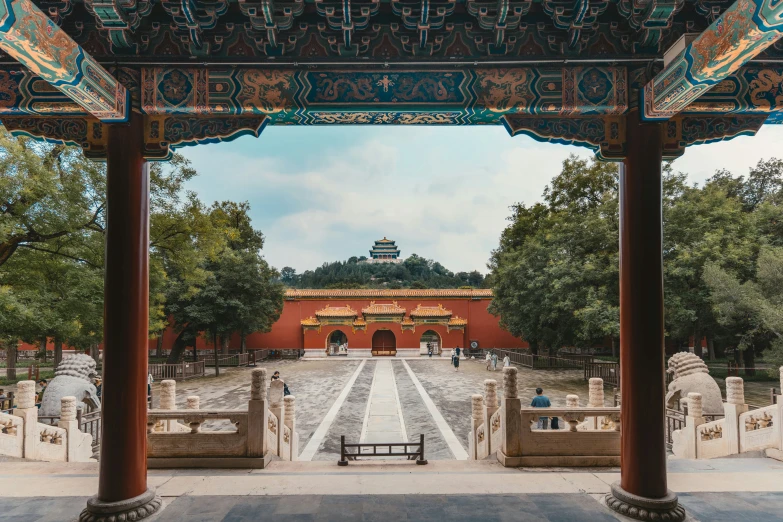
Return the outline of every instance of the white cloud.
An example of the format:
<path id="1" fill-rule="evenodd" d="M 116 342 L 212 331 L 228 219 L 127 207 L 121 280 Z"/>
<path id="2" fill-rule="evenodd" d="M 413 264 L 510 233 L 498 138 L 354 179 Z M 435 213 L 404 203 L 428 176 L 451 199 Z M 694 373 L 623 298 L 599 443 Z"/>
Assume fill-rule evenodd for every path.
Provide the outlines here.
<path id="1" fill-rule="evenodd" d="M 589 158 L 590 150 L 540 143 L 525 137 L 509 138 L 503 129 L 495 127 L 431 128 L 353 128 L 269 128 L 258 142 L 239 140 L 231 144 L 195 149 L 188 154 L 201 174 L 192 185 L 205 200 L 221 199 L 250 200 L 254 223 L 267 237 L 265 256 L 275 267 L 293 266 L 300 272 L 330 261 L 366 254 L 373 241 L 385 235 L 397 241 L 405 257 L 413 252 L 437 260 L 453 271 L 485 270 L 485 264 L 507 222 L 509 206 L 517 202 L 535 203 L 570 152 Z M 754 138 L 741 137 L 729 142 L 693 147 L 674 163 L 675 169 L 690 173 L 690 180 L 700 182 L 722 167 L 742 175 L 761 158 L 782 154 L 783 128 L 768 125 Z M 289 139 L 283 146 L 274 140 L 281 136 Z M 304 136 L 292 146 L 291 135 Z M 256 144 L 266 139 L 264 151 Z"/>

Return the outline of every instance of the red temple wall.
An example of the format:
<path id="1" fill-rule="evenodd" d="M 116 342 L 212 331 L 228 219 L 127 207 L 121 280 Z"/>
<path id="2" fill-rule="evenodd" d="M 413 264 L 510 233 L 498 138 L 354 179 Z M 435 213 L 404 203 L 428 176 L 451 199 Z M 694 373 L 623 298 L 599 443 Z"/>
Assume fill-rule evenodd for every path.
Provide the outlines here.
<path id="1" fill-rule="evenodd" d="M 476 299 L 466 298 L 411 298 L 400 297 L 392 299 L 339 299 L 335 298 L 286 300 L 280 318 L 273 325 L 269 333 L 252 333 L 246 337 L 247 349 L 277 349 L 326 348 L 327 335 L 335 330 L 341 330 L 347 335 L 350 348 L 371 348 L 372 334 L 379 329 L 389 329 L 394 332 L 398 348 L 418 348 L 422 334 L 430 329 L 435 331 L 442 337 L 442 346 L 447 349 L 467 346 L 471 340 L 478 340 L 480 348 L 527 348 L 528 344 L 500 327 L 498 318 L 490 314 L 487 309 L 492 299 L 487 298 Z M 402 331 L 401 325 L 393 323 L 368 323 L 366 330 L 353 333 L 351 326 L 323 326 L 320 332 L 312 331 L 303 332 L 301 320 L 315 316 L 315 312 L 329 306 L 349 306 L 360 314 L 362 309 L 370 305 L 372 301 L 379 303 L 390 303 L 394 301 L 407 310 L 406 317 L 417 305 L 428 306 L 442 305 L 452 312 L 452 316 L 467 319 L 468 323 L 464 331 L 458 330 L 447 331 L 444 325 L 417 325 L 415 331 Z M 178 334 L 173 329 L 167 329 L 163 335 L 163 349 L 167 351 L 172 348 Z M 197 342 L 197 350 L 212 350 L 212 343 L 200 336 Z M 229 345 L 232 350 L 240 348 L 240 338 L 238 334 L 233 334 Z M 157 347 L 157 338 L 148 340 L 148 349 L 153 352 Z M 20 350 L 37 350 L 38 346 L 21 343 Z M 51 338 L 46 348 L 54 350 Z"/>

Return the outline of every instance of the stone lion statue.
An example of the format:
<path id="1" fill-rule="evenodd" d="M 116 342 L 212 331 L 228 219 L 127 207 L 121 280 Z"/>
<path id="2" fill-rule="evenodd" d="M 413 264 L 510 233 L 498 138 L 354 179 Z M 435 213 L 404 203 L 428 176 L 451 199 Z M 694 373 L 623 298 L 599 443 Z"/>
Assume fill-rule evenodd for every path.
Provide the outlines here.
<path id="1" fill-rule="evenodd" d="M 100 400 L 97 395 L 97 390 L 91 379 L 96 373 L 96 363 L 92 357 L 82 354 L 65 356 L 55 371 L 55 376 L 49 383 L 44 392 L 40 412 L 41 416 L 55 416 L 60 414 L 61 398 L 67 396 L 74 396 L 77 400 L 77 408 L 84 410 L 86 401 L 95 409 L 100 409 Z"/>
<path id="2" fill-rule="evenodd" d="M 667 373 L 673 374 L 673 381 L 669 384 L 666 399 L 667 408 L 677 408 L 678 401 L 682 398 L 687 398 L 688 394 L 693 392 L 702 394 L 703 414 L 723 414 L 723 408 L 721 392 L 717 383 L 709 374 L 707 366 L 697 355 L 687 352 L 675 354 L 669 359 Z"/>

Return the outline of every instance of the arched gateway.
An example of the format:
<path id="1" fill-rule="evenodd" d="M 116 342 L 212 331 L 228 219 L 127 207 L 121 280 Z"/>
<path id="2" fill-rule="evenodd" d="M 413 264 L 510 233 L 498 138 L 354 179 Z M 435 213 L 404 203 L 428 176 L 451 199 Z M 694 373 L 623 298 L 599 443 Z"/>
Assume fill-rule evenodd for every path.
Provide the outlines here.
<path id="1" fill-rule="evenodd" d="M 391 330 L 378 330 L 373 334 L 372 341 L 372 356 L 396 356 L 396 338 L 394 334 Z"/>

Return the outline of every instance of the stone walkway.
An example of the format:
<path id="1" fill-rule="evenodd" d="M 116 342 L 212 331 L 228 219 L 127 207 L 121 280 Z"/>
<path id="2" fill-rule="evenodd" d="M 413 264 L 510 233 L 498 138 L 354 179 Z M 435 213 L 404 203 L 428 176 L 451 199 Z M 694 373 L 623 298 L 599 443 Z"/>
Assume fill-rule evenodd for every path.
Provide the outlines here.
<path id="1" fill-rule="evenodd" d="M 297 401 L 297 430 L 300 436 L 300 460 L 335 461 L 339 459 L 340 437 L 344 434 L 348 443 L 377 441 L 388 442 L 418 441 L 421 434 L 425 435 L 426 459 L 465 459 L 467 454 L 471 393 L 482 393 L 484 380 L 490 378 L 502 382 L 502 371 L 487 372 L 483 361 L 463 360 L 458 373 L 453 370 L 448 358 L 416 359 L 377 358 L 364 360 L 333 358 L 329 359 L 290 361 L 265 361 L 259 364 L 267 367 L 269 374 L 278 369 Z M 249 397 L 250 368 L 233 368 L 221 370 L 220 378 L 208 377 L 177 383 L 177 404 L 183 409 L 187 395 L 200 395 L 202 409 L 243 409 Z M 588 384 L 583 381 L 581 370 L 557 370 L 537 371 L 519 368 L 520 396 L 525 400 L 531 400 L 537 386 L 543 387 L 555 406 L 564 405 L 567 393 L 578 393 L 586 405 Z M 157 406 L 159 382 L 153 385 L 154 404 Z M 611 393 L 607 388 L 606 404 L 611 405 Z M 209 429 L 219 429 L 221 420 Z"/>
<path id="2" fill-rule="evenodd" d="M 375 370 L 368 401 L 360 439 L 361 443 L 388 442 L 407 442 L 408 438 L 404 423 L 400 401 L 391 361 L 387 359 L 378 361 L 375 365 Z"/>
<path id="3" fill-rule="evenodd" d="M 533 470 L 502 468 L 497 462 L 430 461 L 426 467 L 403 461 L 381 463 L 353 462 L 343 469 L 332 462 L 275 462 L 266 470 L 151 470 L 148 481 L 164 499 L 164 509 L 150 521 L 215 521 L 232 522 L 256 520 L 391 521 L 403 520 L 496 521 L 629 521 L 610 512 L 601 502 L 611 483 L 619 479 L 618 470 Z M 764 522 L 779 521 L 783 512 L 783 463 L 769 459 L 716 459 L 708 461 L 669 461 L 668 486 L 678 494 L 692 521 L 713 522 L 757 521 Z M 47 463 L 0 461 L 0 522 L 73 522 L 97 487 L 97 463 Z"/>

